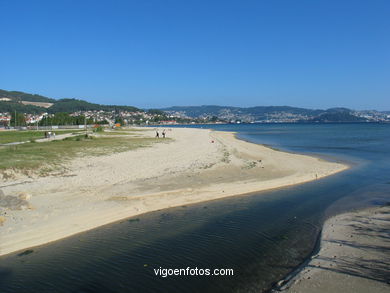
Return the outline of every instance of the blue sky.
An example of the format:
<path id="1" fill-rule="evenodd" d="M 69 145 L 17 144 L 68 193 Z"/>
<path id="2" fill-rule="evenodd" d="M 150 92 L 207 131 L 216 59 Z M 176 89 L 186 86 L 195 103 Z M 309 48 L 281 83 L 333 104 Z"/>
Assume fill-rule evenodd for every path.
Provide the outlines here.
<path id="1" fill-rule="evenodd" d="M 39 1 L 0 0 L 0 34 L 2 42 L 0 48 L 0 88 L 40 94 L 56 98 L 80 98 L 99 103 L 132 105 L 147 108 L 181 105 L 195 105 L 210 104 L 244 106 L 267 105 L 287 105 L 311 108 L 326 108 L 340 106 L 361 109 L 390 110 L 390 0 L 346 1 L 321 0 L 215 1 L 151 0 L 125 1 L 52 0 Z"/>

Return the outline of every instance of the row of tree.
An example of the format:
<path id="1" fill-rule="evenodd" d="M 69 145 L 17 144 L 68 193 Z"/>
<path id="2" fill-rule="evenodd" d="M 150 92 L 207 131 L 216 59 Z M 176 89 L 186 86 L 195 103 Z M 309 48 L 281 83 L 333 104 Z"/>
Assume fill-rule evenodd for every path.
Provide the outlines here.
<path id="1" fill-rule="evenodd" d="M 41 126 L 60 125 L 77 125 L 90 124 L 94 124 L 94 119 L 91 118 L 87 118 L 83 115 L 75 116 L 71 116 L 67 113 L 56 113 L 56 114 L 48 116 L 44 116 L 39 122 L 40 127 Z"/>
<path id="2" fill-rule="evenodd" d="M 88 125 L 97 124 L 102 125 L 109 124 L 108 120 L 97 121 L 92 118 L 87 118 L 83 115 L 73 116 L 67 113 L 56 113 L 56 114 L 42 117 L 44 118 L 38 122 L 39 126 L 66 125 L 84 125 L 85 123 Z M 31 125 L 35 126 L 37 123 L 27 123 L 26 118 L 24 114 L 19 112 L 12 112 L 11 116 L 11 120 L 9 124 L 3 123 L 4 126 L 19 126 L 23 127 Z M 215 116 L 207 120 L 201 119 L 175 118 L 174 120 L 178 123 L 182 123 L 184 124 L 193 122 L 197 123 L 214 122 L 221 121 Z M 148 121 L 153 124 L 154 124 L 171 119 L 165 113 L 157 112 L 148 112 L 154 116 Z M 140 125 L 146 122 L 142 115 L 137 115 L 126 121 L 130 124 L 135 124 Z M 115 119 L 115 123 L 118 123 L 122 125 L 126 125 L 126 122 L 122 117 L 118 116 Z"/>
<path id="3" fill-rule="evenodd" d="M 94 124 L 108 124 L 108 121 L 104 120 L 105 121 L 96 121 L 92 118 L 87 118 L 83 115 L 75 116 L 71 116 L 67 113 L 57 113 L 50 116 L 46 116 L 38 122 L 39 127 L 40 126 L 63 125 L 81 125 L 85 124 L 85 123 L 89 125 Z M 28 126 L 25 115 L 21 113 L 16 112 L 12 112 L 11 117 L 10 126 Z"/>

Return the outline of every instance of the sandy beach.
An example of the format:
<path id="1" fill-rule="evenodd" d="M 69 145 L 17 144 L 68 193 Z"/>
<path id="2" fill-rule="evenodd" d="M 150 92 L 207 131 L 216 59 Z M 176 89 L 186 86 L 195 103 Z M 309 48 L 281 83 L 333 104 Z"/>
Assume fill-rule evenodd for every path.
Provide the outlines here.
<path id="1" fill-rule="evenodd" d="M 325 222 L 322 234 L 320 251 L 311 260 L 303 270 L 283 287 L 281 291 L 291 293 L 310 293 L 314 292 L 325 293 L 337 292 L 350 293 L 364 293 L 369 292 L 376 293 L 389 292 L 390 288 L 389 280 L 390 254 L 389 230 L 390 226 L 390 205 L 342 214 L 334 217 Z"/>
<path id="2" fill-rule="evenodd" d="M 125 218 L 156 210 L 275 188 L 311 181 L 345 170 L 349 166 L 327 161 L 314 157 L 284 152 L 236 139 L 234 133 L 220 132 L 202 129 L 173 128 L 167 131 L 167 137 L 173 139 L 163 143 L 158 143 L 148 147 L 97 157 L 87 155 L 67 163 L 65 173 L 44 177 L 21 177 L 0 182 L 1 196 L 11 202 L 13 206 L 1 206 L 0 225 L 0 255 L 6 254 L 56 240 Z M 155 135 L 154 129 L 143 129 L 139 134 L 150 137 Z"/>

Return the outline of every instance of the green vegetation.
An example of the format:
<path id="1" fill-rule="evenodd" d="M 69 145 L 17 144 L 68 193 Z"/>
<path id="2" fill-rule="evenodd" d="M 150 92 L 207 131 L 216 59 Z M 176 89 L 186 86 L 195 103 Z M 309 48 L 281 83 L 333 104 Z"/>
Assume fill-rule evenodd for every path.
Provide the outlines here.
<path id="1" fill-rule="evenodd" d="M 121 135 L 138 135 L 139 133 L 132 132 L 128 131 L 106 131 L 102 132 L 99 132 L 99 135 L 105 135 L 109 136 L 114 135 L 112 136 Z"/>
<path id="2" fill-rule="evenodd" d="M 120 135 L 140 135 L 140 132 L 146 131 L 144 130 L 146 129 L 127 128 L 122 127 L 113 129 L 109 128 L 107 129 L 103 128 L 105 127 L 99 126 L 98 127 L 93 129 L 93 132 L 99 135 L 113 136 Z"/>
<path id="3" fill-rule="evenodd" d="M 0 134 L 0 144 L 3 144 L 15 142 L 22 142 L 34 140 L 44 138 L 44 135 L 45 131 L 1 131 Z M 69 133 L 76 133 L 81 131 L 83 130 L 53 130 L 55 131 L 57 135 Z"/>
<path id="4" fill-rule="evenodd" d="M 230 163 L 230 154 L 225 148 L 223 151 L 223 156 L 221 160 L 223 163 Z"/>
<path id="5" fill-rule="evenodd" d="M 257 166 L 257 161 L 249 161 L 241 168 L 244 169 L 251 169 Z"/>
<path id="6" fill-rule="evenodd" d="M 86 121 L 87 125 L 94 124 L 94 119 L 90 118 L 86 120 L 84 115 L 75 116 L 71 116 L 67 113 L 61 112 L 55 114 L 51 117 L 45 116 L 39 123 L 39 125 L 43 126 L 58 125 L 84 125 Z"/>
<path id="7" fill-rule="evenodd" d="M 103 105 L 91 103 L 83 100 L 73 99 L 62 99 L 55 102 L 54 105 L 46 110 L 50 113 L 54 113 L 63 112 L 71 113 L 79 111 L 119 111 L 119 110 L 123 111 L 127 111 L 132 112 L 139 111 L 143 111 L 135 107 L 129 106 Z"/>
<path id="8" fill-rule="evenodd" d="M 95 128 L 94 127 L 93 132 L 98 133 L 104 133 L 104 128 L 101 126 L 99 126 Z"/>
<path id="9" fill-rule="evenodd" d="M 12 91 L 0 90 L 0 97 L 3 98 L 9 98 L 16 102 L 19 101 L 42 102 L 47 103 L 54 103 L 56 100 L 39 95 L 26 93 L 17 91 Z"/>
<path id="10" fill-rule="evenodd" d="M 79 135 L 60 140 L 56 140 L 39 143 L 28 143 L 24 144 L 0 147 L 0 170 L 12 169 L 16 170 L 25 171 L 34 170 L 38 169 L 41 175 L 60 169 L 63 163 L 78 156 L 86 156 L 84 155 L 97 156 L 126 151 L 142 147 L 150 146 L 152 143 L 162 141 L 157 139 L 151 138 L 120 137 L 116 138 L 99 137 L 99 138 L 88 136 L 88 138 L 84 135 Z"/>
<path id="11" fill-rule="evenodd" d="M 115 120 L 115 124 L 119 124 L 118 123 L 122 126 L 126 124 L 125 123 L 122 117 L 117 117 Z"/>
<path id="12" fill-rule="evenodd" d="M 136 132 L 134 131 L 141 132 L 142 132 L 146 130 L 150 130 L 150 128 L 121 128 L 118 130 L 116 131 L 129 131 Z"/>
<path id="13" fill-rule="evenodd" d="M 47 111 L 45 108 L 40 107 L 32 105 L 24 105 L 20 103 L 14 102 L 9 101 L 9 102 L 4 101 L 0 101 L 0 113 L 11 113 L 17 111 L 17 112 L 35 114 L 43 113 Z"/>
<path id="14" fill-rule="evenodd" d="M 162 121 L 169 120 L 169 119 L 166 113 L 161 110 L 155 109 L 151 109 L 147 111 L 149 112 L 148 113 L 154 116 L 150 120 L 151 122 L 155 122 L 156 123 Z"/>
<path id="15" fill-rule="evenodd" d="M 11 118 L 10 125 L 12 126 L 26 126 L 26 121 L 24 115 L 21 113 L 15 112 L 17 113 L 13 112 L 11 114 Z M 16 122 L 16 125 L 15 124 Z"/>
<path id="16" fill-rule="evenodd" d="M 148 113 L 152 115 L 157 115 L 166 116 L 166 113 L 164 111 L 157 109 L 151 109 L 147 111 L 149 112 Z"/>
<path id="17" fill-rule="evenodd" d="M 213 116 L 220 117 L 221 113 L 228 111 L 232 114 L 239 115 L 250 115 L 259 120 L 266 119 L 268 114 L 271 114 L 281 112 L 287 112 L 297 114 L 308 115 L 312 116 L 317 115 L 325 111 L 323 110 L 316 110 L 300 108 L 285 106 L 259 106 L 246 108 L 238 107 L 223 106 L 209 105 L 205 105 L 201 106 L 177 106 L 161 109 L 165 111 L 184 112 L 187 116 L 194 118 L 204 116 Z"/>
<path id="18" fill-rule="evenodd" d="M 20 103 L 21 101 L 38 102 L 52 103 L 56 102 L 56 100 L 42 96 L 16 91 L 10 91 L 0 90 L 0 98 L 8 98 L 12 101 L 0 101 L 0 113 L 12 113 L 16 111 L 22 113 L 36 114 L 43 113 L 47 111 L 45 108 L 37 106 L 31 105 L 24 105 Z"/>
<path id="19" fill-rule="evenodd" d="M 100 111 L 100 110 L 109 112 L 112 111 L 125 111 L 134 112 L 138 111 L 143 112 L 143 110 L 130 106 L 108 105 L 103 105 L 91 103 L 83 100 L 75 99 L 62 99 L 58 100 L 38 95 L 15 91 L 0 90 L 0 98 L 8 98 L 12 101 L 0 101 L 0 113 L 6 112 L 10 113 L 15 111 L 23 113 L 34 114 L 47 112 L 51 114 L 62 112 L 71 113 L 79 111 Z M 53 103 L 52 107 L 46 108 L 30 105 L 24 105 L 20 103 L 21 101 L 38 102 Z"/>
<path id="20" fill-rule="evenodd" d="M 311 122 L 363 122 L 367 120 L 364 118 L 355 116 L 351 114 L 347 111 L 340 111 L 336 112 L 329 112 L 320 115 L 308 121 Z"/>
<path id="21" fill-rule="evenodd" d="M 162 121 L 173 120 L 180 124 L 193 123 L 210 123 L 227 122 L 231 121 L 236 122 L 251 122 L 255 121 L 264 122 L 318 122 L 322 123 L 331 122 L 358 122 L 389 121 L 384 110 L 378 117 L 376 114 L 369 119 L 357 114 L 356 112 L 346 108 L 333 108 L 325 110 L 315 109 L 308 109 L 285 106 L 260 106 L 244 108 L 240 107 L 218 106 L 214 105 L 192 106 L 178 106 L 161 109 L 149 109 L 147 112 L 150 116 L 134 112 L 144 112 L 144 110 L 131 106 L 109 105 L 102 105 L 88 102 L 84 100 L 76 99 L 63 99 L 57 100 L 38 95 L 25 93 L 16 91 L 10 91 L 0 90 L 0 98 L 11 99 L 8 101 L 0 101 L 0 113 L 14 113 L 37 114 L 46 113 L 58 115 L 59 116 L 47 118 L 39 124 L 44 125 L 85 124 L 84 116 L 72 117 L 66 117 L 65 113 L 70 113 L 90 111 L 101 111 L 105 112 L 106 118 L 100 119 L 112 119 L 117 123 L 124 125 L 126 120 L 128 124 L 142 125 L 146 123 L 146 119 L 151 124 L 158 124 Z M 21 103 L 22 101 L 50 103 L 54 104 L 48 108 L 32 105 L 25 105 Z M 99 121 L 93 121 L 96 119 L 88 118 L 86 124 L 108 124 L 107 120 Z M 171 113 L 177 115 L 177 112 L 181 113 L 185 118 L 174 117 L 170 118 Z M 123 111 L 131 112 L 133 115 L 123 115 Z M 8 126 L 5 119 L 2 124 Z"/>

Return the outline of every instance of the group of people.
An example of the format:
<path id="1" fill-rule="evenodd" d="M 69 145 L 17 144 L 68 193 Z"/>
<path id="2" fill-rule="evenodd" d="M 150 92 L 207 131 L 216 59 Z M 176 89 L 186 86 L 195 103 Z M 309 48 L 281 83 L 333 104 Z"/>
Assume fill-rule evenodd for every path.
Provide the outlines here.
<path id="1" fill-rule="evenodd" d="M 166 133 L 165 129 L 164 129 L 161 134 L 162 134 L 162 138 L 165 138 L 166 137 Z M 159 132 L 160 131 L 156 130 L 156 138 L 159 138 L 160 136 Z"/>
<path id="2" fill-rule="evenodd" d="M 50 132 L 45 131 L 44 136 L 45 134 L 45 138 L 51 139 L 49 138 L 55 138 L 56 136 L 55 132 L 48 131 Z"/>

